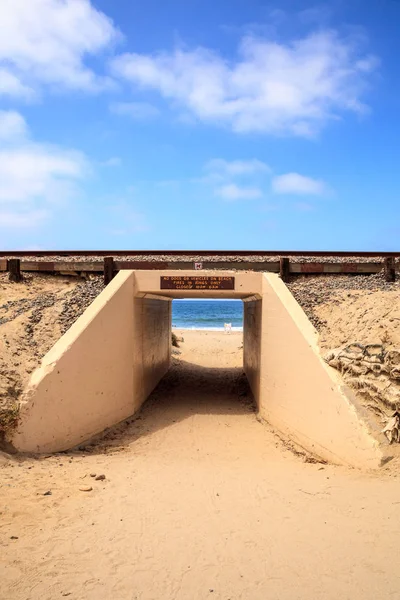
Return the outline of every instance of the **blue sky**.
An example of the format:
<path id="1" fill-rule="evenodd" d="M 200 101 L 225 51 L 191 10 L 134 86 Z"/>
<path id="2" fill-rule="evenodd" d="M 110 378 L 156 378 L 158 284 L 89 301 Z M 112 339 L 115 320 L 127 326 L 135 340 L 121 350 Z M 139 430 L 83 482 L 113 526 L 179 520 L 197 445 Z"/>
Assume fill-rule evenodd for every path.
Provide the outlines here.
<path id="1" fill-rule="evenodd" d="M 398 60 L 400 53 L 400 2 L 396 0 L 335 0 L 327 4 L 287 1 L 272 3 L 244 0 L 179 0 L 139 2 L 132 0 L 0 0 L 0 246 L 4 249 L 92 248 L 103 249 L 232 249 L 399 250 L 400 231 L 398 201 L 400 185 L 400 82 Z"/>

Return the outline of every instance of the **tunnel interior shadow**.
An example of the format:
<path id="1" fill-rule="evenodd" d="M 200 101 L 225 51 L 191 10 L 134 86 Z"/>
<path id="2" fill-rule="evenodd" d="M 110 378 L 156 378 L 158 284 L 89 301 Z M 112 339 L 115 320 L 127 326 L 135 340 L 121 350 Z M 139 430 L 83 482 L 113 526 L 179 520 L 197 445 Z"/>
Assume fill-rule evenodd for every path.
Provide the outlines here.
<path id="1" fill-rule="evenodd" d="M 256 411 L 255 403 L 246 377 L 242 368 L 217 368 L 203 367 L 197 364 L 174 359 L 172 366 L 153 391 L 142 407 L 135 415 L 105 432 L 80 449 L 90 452 L 102 451 L 105 445 L 109 447 L 131 444 L 138 439 L 152 434 L 183 420 L 200 414 L 207 415 L 247 415 Z"/>

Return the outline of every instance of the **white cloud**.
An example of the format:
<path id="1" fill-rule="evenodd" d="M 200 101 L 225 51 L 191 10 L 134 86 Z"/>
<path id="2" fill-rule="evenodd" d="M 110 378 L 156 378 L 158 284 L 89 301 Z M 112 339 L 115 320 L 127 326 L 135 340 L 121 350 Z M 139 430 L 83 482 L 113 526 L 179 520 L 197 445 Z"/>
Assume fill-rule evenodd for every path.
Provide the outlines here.
<path id="1" fill-rule="evenodd" d="M 272 189 L 274 193 L 279 194 L 317 195 L 321 195 L 327 192 L 327 186 L 323 181 L 304 176 L 297 173 L 289 173 L 278 176 L 272 178 Z"/>
<path id="2" fill-rule="evenodd" d="M 0 95 L 4 96 L 31 99 L 35 97 L 35 93 L 33 89 L 28 86 L 23 84 L 21 80 L 14 74 L 5 68 L 0 68 Z M 1 23 L 0 25 L 0 32 L 1 30 Z"/>
<path id="3" fill-rule="evenodd" d="M 228 161 L 223 159 L 211 159 L 205 166 L 205 170 L 211 172 L 220 174 L 223 176 L 231 176 L 252 175 L 256 173 L 266 173 L 270 172 L 269 166 L 265 163 L 257 159 Z"/>
<path id="4" fill-rule="evenodd" d="M 159 110 L 154 106 L 148 103 L 142 102 L 120 102 L 111 104 L 110 108 L 111 112 L 118 115 L 127 116 L 133 119 L 138 120 L 148 120 L 157 117 L 159 114 Z"/>
<path id="5" fill-rule="evenodd" d="M 4 110 L 0 110 L 0 140 L 12 142 L 21 138 L 24 138 L 27 134 L 28 129 L 25 120 L 20 113 L 12 110 L 6 111 Z"/>
<path id="6" fill-rule="evenodd" d="M 68 151 L 57 147 L 30 142 L 26 142 L 19 146 L 0 150 L 0 202 L 24 202 L 37 199 L 55 202 L 66 193 L 69 193 L 72 182 L 82 177 L 85 169 L 85 160 L 80 153 Z"/>
<path id="7" fill-rule="evenodd" d="M 255 158 L 251 159 L 238 159 L 229 161 L 221 158 L 216 158 L 208 161 L 204 166 L 205 175 L 199 178 L 193 179 L 192 182 L 213 186 L 213 195 L 228 201 L 244 200 L 261 198 L 264 195 L 260 186 L 264 183 L 265 175 L 269 175 L 271 171 L 270 167 L 264 162 Z"/>
<path id="8" fill-rule="evenodd" d="M 260 132 L 308 137 L 315 135 L 331 120 L 339 118 L 344 112 L 363 113 L 367 108 L 362 100 L 368 80 L 368 75 L 377 65 L 377 58 L 361 53 L 358 40 L 342 37 L 333 30 L 322 30 L 303 38 L 286 43 L 279 43 L 251 35 L 244 37 L 240 43 L 237 60 L 229 61 L 218 53 L 202 47 L 191 50 L 181 49 L 153 54 L 126 53 L 113 60 L 112 67 L 115 74 L 133 83 L 139 89 L 157 90 L 173 107 L 178 106 L 181 111 L 191 113 L 201 121 L 229 127 L 238 132 Z"/>
<path id="9" fill-rule="evenodd" d="M 267 187 L 275 194 L 302 195 L 315 196 L 329 194 L 332 189 L 322 180 L 309 177 L 293 172 L 278 175 L 274 175 L 272 169 L 263 161 L 256 159 L 243 160 L 239 159 L 230 161 L 219 158 L 209 160 L 204 166 L 205 176 L 191 180 L 192 182 L 212 186 L 214 195 L 225 200 L 241 200 L 263 198 Z M 301 210 L 309 210 L 309 204 L 300 203 L 296 206 Z M 273 209 L 277 208 L 277 204 L 271 204 L 264 208 Z"/>
<path id="10" fill-rule="evenodd" d="M 215 195 L 230 201 L 248 199 L 254 199 L 262 197 L 262 192 L 259 188 L 255 187 L 248 187 L 240 186 L 236 184 L 228 184 L 218 188 L 214 191 Z"/>
<path id="11" fill-rule="evenodd" d="M 82 179 L 89 171 L 88 161 L 82 153 L 57 146 L 38 143 L 30 138 L 27 126 L 22 116 L 14 111 L 2 111 L 0 115 L 0 134 L 3 139 L 3 143 L 0 150 L 0 227 L 34 227 L 40 222 L 48 217 L 54 207 L 68 200 L 76 192 L 75 183 Z"/>
<path id="12" fill-rule="evenodd" d="M 110 85 L 111 80 L 97 75 L 85 62 L 86 58 L 99 54 L 117 41 L 120 35 L 110 19 L 91 4 L 90 0 L 11 0 L 0 0 L 0 94 L 30 99 L 41 85 L 50 85 L 57 89 L 64 88 L 92 91 L 97 91 Z"/>
<path id="13" fill-rule="evenodd" d="M 270 167 L 263 161 L 256 159 L 250 159 L 244 160 L 238 159 L 229 161 L 221 158 L 216 158 L 208 161 L 203 168 L 205 173 L 202 177 L 193 179 L 193 183 L 199 183 L 215 185 L 217 184 L 222 185 L 222 183 L 228 184 L 237 179 L 252 179 L 258 182 L 271 172 Z"/>

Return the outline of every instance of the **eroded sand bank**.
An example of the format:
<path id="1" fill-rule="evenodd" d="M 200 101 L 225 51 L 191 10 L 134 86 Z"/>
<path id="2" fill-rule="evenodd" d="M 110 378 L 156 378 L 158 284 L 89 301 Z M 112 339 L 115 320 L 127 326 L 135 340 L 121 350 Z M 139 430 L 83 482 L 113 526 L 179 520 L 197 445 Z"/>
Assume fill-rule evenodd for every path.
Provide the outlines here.
<path id="1" fill-rule="evenodd" d="M 266 600 L 354 599 L 371 600 L 398 597 L 398 516 L 400 484 L 392 469 L 369 475 L 342 468 L 306 462 L 286 449 L 272 431 L 257 420 L 241 374 L 241 334 L 186 331 L 176 364 L 146 404 L 139 418 L 116 428 L 86 452 L 69 452 L 46 458 L 3 459 L 0 472 L 1 515 L 0 597 L 9 600 L 51 600 L 64 597 L 82 600 Z M 105 481 L 96 481 L 90 474 L 105 474 Z M 79 491 L 82 486 L 93 487 L 92 492 Z"/>

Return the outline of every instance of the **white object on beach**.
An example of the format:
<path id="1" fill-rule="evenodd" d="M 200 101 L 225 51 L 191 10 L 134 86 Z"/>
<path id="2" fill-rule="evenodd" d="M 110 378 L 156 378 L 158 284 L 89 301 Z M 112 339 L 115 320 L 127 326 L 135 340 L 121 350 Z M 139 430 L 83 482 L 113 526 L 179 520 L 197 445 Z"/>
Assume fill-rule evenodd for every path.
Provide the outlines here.
<path id="1" fill-rule="evenodd" d="M 232 324 L 230 323 L 224 323 L 224 329 L 225 333 L 230 333 L 232 329 Z"/>

